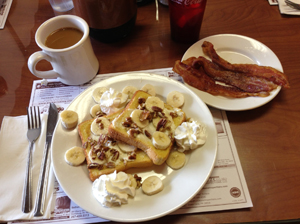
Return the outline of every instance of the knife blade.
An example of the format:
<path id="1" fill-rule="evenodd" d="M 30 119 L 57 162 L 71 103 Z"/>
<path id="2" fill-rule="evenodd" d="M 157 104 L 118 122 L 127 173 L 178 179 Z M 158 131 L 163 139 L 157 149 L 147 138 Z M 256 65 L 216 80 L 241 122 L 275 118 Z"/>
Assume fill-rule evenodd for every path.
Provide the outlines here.
<path id="1" fill-rule="evenodd" d="M 58 112 L 56 107 L 54 103 L 50 103 L 47 122 L 46 139 L 42 163 L 39 176 L 39 180 L 38 187 L 35 204 L 35 208 L 34 215 L 35 217 L 44 215 L 44 205 L 46 193 L 47 183 L 49 170 L 50 158 L 48 158 L 49 151 L 49 147 L 51 143 L 54 130 L 57 122 Z"/>

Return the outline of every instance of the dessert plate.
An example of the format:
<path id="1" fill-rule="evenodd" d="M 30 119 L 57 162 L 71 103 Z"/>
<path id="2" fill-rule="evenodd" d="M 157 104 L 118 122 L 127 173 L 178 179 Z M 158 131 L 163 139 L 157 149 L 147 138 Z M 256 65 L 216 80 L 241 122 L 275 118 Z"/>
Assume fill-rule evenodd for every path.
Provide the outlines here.
<path id="1" fill-rule="evenodd" d="M 187 160 L 185 166 L 179 170 L 173 170 L 166 165 L 156 166 L 140 169 L 129 169 L 127 173 L 137 174 L 144 179 L 151 175 L 157 175 L 162 179 L 164 186 L 164 190 L 156 195 L 150 196 L 143 194 L 141 189 L 137 189 L 135 198 L 130 198 L 127 204 L 117 207 L 108 208 L 104 207 L 93 197 L 92 190 L 92 183 L 89 178 L 86 163 L 78 167 L 73 167 L 67 164 L 64 160 L 64 155 L 67 150 L 76 145 L 81 147 L 81 142 L 76 129 L 68 131 L 63 128 L 60 119 L 58 122 L 54 134 L 52 144 L 52 158 L 54 171 L 57 179 L 60 185 L 71 200 L 83 209 L 92 214 L 105 219 L 122 222 L 136 222 L 149 220 L 161 217 L 171 213 L 181 207 L 194 197 L 201 189 L 208 179 L 213 169 L 217 153 L 217 134 L 213 118 L 206 104 L 192 91 L 180 82 L 174 80 L 163 76 L 144 73 L 129 73 L 104 80 L 90 87 L 72 101 L 68 108 L 77 112 L 79 116 L 79 122 L 91 119 L 89 112 L 90 108 L 95 104 L 91 96 L 94 88 L 101 86 L 111 87 L 119 91 L 129 84 L 139 88 L 148 83 L 154 85 L 158 96 L 165 100 L 168 93 L 174 90 L 181 92 L 185 98 L 185 102 L 182 109 L 186 112 L 187 116 L 202 122 L 206 125 L 208 135 L 207 142 L 201 147 L 187 154 Z"/>
<path id="2" fill-rule="evenodd" d="M 282 66 L 279 60 L 272 50 L 267 47 L 267 46 L 256 40 L 245 36 L 230 34 L 221 34 L 219 35 L 210 36 L 200 40 L 191 46 L 184 54 L 182 60 L 186 60 L 187 58 L 195 56 L 196 57 L 202 56 L 207 58 L 210 60 L 203 52 L 201 46 L 204 41 L 208 41 L 212 43 L 217 53 L 223 58 L 231 63 L 241 63 L 256 64 L 264 66 L 270 66 L 282 72 L 283 72 Z M 191 89 L 208 105 L 220 109 L 231 111 L 240 111 L 252 109 L 262 106 L 272 100 L 280 91 L 281 87 L 279 87 L 271 92 L 269 96 L 264 97 L 231 98 L 220 96 L 215 96 L 190 86 L 191 85 L 185 84 Z"/>

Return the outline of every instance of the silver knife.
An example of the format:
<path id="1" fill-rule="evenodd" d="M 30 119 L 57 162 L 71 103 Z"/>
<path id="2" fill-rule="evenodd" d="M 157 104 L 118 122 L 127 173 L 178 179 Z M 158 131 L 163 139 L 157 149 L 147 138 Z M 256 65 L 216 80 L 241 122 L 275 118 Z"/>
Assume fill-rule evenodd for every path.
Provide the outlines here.
<path id="1" fill-rule="evenodd" d="M 47 126 L 46 139 L 44 150 L 43 160 L 42 163 L 39 176 L 39 180 L 37 193 L 36 197 L 35 206 L 34 216 L 43 216 L 44 214 L 44 204 L 46 193 L 47 184 L 49 168 L 50 160 L 50 158 L 48 158 L 49 151 L 49 147 L 51 143 L 53 132 L 55 128 L 57 122 L 58 112 L 56 107 L 54 103 L 50 103 L 48 114 Z"/>

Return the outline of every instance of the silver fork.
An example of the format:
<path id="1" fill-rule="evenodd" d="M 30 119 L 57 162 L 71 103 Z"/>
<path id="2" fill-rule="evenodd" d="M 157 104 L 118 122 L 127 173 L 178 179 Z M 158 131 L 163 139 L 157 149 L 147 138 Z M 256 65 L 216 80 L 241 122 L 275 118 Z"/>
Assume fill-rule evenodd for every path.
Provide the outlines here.
<path id="1" fill-rule="evenodd" d="M 289 0 L 285 0 L 285 3 L 292 8 L 299 10 L 300 10 L 300 4 L 298 4 Z"/>
<path id="2" fill-rule="evenodd" d="M 30 143 L 29 149 L 28 152 L 27 163 L 25 180 L 23 189 L 23 193 L 22 212 L 27 213 L 31 211 L 32 205 L 31 192 L 32 194 L 31 186 L 32 178 L 31 173 L 32 155 L 32 151 L 33 145 L 37 139 L 40 135 L 41 131 L 41 123 L 39 107 L 31 107 L 27 108 L 27 120 L 28 126 L 27 137 Z"/>

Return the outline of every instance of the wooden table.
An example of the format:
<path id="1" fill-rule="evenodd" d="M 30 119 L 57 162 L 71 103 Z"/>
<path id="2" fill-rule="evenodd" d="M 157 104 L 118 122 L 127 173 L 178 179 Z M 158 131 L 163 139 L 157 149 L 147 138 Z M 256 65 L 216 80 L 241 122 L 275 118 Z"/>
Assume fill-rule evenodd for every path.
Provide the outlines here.
<path id="1" fill-rule="evenodd" d="M 200 39 L 211 35 L 228 33 L 248 36 L 263 43 L 273 50 L 280 60 L 291 85 L 290 89 L 281 91 L 271 102 L 259 108 L 247 111 L 233 112 L 227 112 L 228 117 L 242 166 L 253 203 L 253 208 L 185 215 L 177 215 L 164 217 L 148 223 L 225 223 L 285 220 L 300 220 L 300 105 L 300 43 L 300 17 L 281 15 L 277 6 L 270 6 L 267 0 L 253 1 L 230 0 L 224 1 L 208 0 L 202 28 L 200 35 Z M 4 29 L 0 31 L 0 120 L 6 115 L 16 116 L 26 114 L 26 107 L 29 103 L 32 84 L 37 78 L 30 73 L 27 67 L 27 60 L 30 55 L 39 49 L 34 40 L 35 32 L 40 24 L 55 15 L 47 0 L 34 0 L 28 1 L 14 0 Z M 100 73 L 120 72 L 159 68 L 172 67 L 176 59 L 180 59 L 190 45 L 177 43 L 170 39 L 168 7 L 153 3 L 138 8 L 136 27 L 129 37 L 117 43 L 107 44 L 92 40 L 93 46 L 100 64 Z M 47 62 L 39 64 L 39 70 L 45 70 L 51 68 Z"/>

